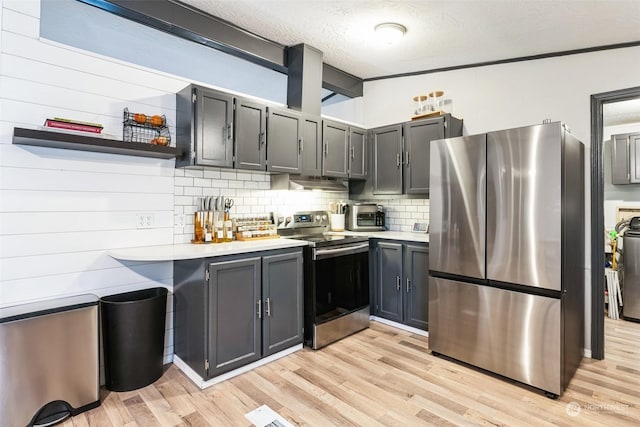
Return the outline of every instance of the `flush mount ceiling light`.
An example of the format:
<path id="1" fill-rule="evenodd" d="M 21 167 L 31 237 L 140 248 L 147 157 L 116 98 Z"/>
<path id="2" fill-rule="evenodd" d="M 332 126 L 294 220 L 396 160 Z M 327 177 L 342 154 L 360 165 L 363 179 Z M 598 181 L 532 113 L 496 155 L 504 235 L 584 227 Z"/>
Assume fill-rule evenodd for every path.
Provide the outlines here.
<path id="1" fill-rule="evenodd" d="M 378 39 L 389 44 L 390 44 L 402 38 L 406 32 L 407 28 L 401 24 L 395 23 L 382 23 L 375 26 L 375 32 Z"/>

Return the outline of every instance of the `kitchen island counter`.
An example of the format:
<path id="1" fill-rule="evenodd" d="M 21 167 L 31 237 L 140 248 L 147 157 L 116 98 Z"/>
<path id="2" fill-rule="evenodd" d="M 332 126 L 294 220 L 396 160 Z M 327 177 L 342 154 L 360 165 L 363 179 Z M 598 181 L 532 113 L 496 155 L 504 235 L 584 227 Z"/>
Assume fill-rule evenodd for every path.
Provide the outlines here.
<path id="1" fill-rule="evenodd" d="M 167 261 L 193 259 L 231 255 L 262 251 L 307 246 L 308 242 L 304 241 L 282 238 L 272 239 L 252 241 L 235 241 L 228 243 L 206 244 L 185 244 L 165 245 L 115 249 L 109 251 L 109 255 L 114 258 L 119 260 L 138 261 Z"/>

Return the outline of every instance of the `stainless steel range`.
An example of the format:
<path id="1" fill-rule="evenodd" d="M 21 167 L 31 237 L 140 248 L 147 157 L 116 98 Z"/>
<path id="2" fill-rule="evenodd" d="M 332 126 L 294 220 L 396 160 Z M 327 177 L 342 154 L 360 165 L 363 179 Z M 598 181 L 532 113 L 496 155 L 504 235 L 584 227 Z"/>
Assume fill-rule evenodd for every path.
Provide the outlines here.
<path id="1" fill-rule="evenodd" d="M 309 241 L 309 246 L 304 248 L 304 287 L 305 291 L 304 324 L 305 343 L 315 350 L 369 326 L 369 245 L 367 237 L 323 234 L 329 230 L 329 214 L 325 211 L 305 211 L 282 217 L 276 217 L 279 235 L 285 237 Z"/>

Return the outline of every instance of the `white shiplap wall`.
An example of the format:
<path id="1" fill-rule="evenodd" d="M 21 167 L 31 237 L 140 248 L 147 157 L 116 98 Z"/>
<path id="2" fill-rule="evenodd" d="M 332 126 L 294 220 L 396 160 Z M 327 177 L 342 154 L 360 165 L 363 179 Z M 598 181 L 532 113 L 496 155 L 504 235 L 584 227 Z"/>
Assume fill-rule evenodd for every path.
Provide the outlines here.
<path id="1" fill-rule="evenodd" d="M 193 234 L 193 211 L 198 197 L 223 195 L 235 198 L 234 214 L 286 213 L 298 210 L 327 210 L 331 201 L 348 200 L 348 193 L 296 192 L 269 190 L 269 176 L 265 173 L 209 168 L 174 169 L 174 161 L 35 147 L 11 145 L 14 127 L 38 128 L 49 117 L 65 117 L 104 124 L 104 134 L 119 138 L 122 133 L 122 109 L 167 115 L 171 132 L 175 135 L 175 93 L 191 82 L 184 79 L 59 44 L 39 38 L 40 0 L 0 0 L 0 189 L 0 307 L 81 293 L 93 293 L 99 296 L 158 286 L 172 289 L 173 263 L 120 262 L 108 256 L 108 249 L 188 242 Z M 385 201 L 390 229 L 405 230 L 416 220 L 428 219 L 428 200 L 392 201 Z M 165 362 L 171 361 L 173 352 L 172 303 L 169 297 L 166 331 Z M 140 213 L 153 213 L 155 222 L 151 228 L 137 229 L 136 215 Z"/>
<path id="2" fill-rule="evenodd" d="M 0 34 L 0 307 L 78 293 L 93 293 L 99 296 L 158 286 L 172 288 L 173 263 L 120 262 L 106 255 L 109 249 L 172 243 L 174 210 L 174 161 L 35 147 L 11 145 L 14 127 L 37 128 L 48 117 L 64 117 L 101 123 L 105 126 L 104 133 L 119 137 L 122 132 L 122 108 L 175 117 L 175 92 L 189 83 L 171 76 L 39 39 L 40 0 L 0 0 L 2 30 Z M 165 361 L 170 361 L 172 356 L 171 298 L 169 298 L 166 332 Z M 140 229 L 135 226 L 137 213 L 154 213 L 154 225 L 150 228 Z"/>

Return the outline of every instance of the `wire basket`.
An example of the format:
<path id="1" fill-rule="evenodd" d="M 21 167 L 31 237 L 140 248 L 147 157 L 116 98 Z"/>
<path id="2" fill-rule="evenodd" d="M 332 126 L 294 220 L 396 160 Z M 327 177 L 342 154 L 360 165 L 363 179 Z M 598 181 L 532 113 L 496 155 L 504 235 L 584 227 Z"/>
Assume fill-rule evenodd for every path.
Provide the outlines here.
<path id="1" fill-rule="evenodd" d="M 155 145 L 167 146 L 171 145 L 171 136 L 168 128 L 166 125 L 166 117 L 162 115 L 149 116 L 141 113 L 130 113 L 128 109 L 124 107 L 123 120 L 123 141 L 128 142 L 147 143 Z"/>

